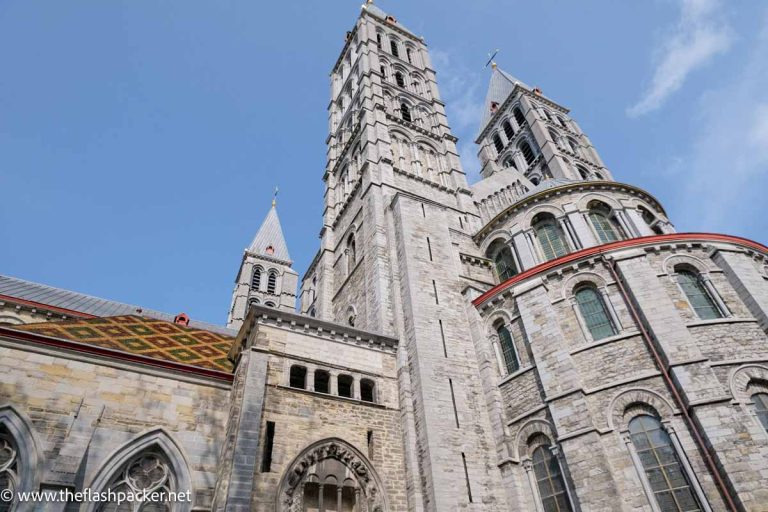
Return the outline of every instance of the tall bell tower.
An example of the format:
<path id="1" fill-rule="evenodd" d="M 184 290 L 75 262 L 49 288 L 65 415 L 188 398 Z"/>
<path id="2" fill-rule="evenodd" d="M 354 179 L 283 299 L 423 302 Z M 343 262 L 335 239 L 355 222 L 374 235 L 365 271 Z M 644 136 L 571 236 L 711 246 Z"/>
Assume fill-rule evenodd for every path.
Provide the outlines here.
<path id="1" fill-rule="evenodd" d="M 372 2 L 366 3 L 353 29 L 347 33 L 342 50 L 332 69 L 327 163 L 324 175 L 325 195 L 321 247 L 303 279 L 301 307 L 302 313 L 399 338 L 400 396 L 404 422 L 409 510 L 447 511 L 482 504 L 481 510 L 506 510 L 503 495 L 492 491 L 501 485 L 489 419 L 485 409 L 467 313 L 456 248 L 472 244 L 471 234 L 479 228 L 479 219 L 450 129 L 426 42 Z"/>

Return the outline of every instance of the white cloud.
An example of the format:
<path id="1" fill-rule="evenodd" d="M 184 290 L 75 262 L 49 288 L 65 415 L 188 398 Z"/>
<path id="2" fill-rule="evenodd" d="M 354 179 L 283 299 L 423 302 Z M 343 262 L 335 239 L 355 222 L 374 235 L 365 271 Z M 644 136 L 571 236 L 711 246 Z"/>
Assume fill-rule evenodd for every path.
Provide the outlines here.
<path id="1" fill-rule="evenodd" d="M 636 104 L 627 109 L 627 114 L 633 117 L 642 115 L 657 109 L 665 102 L 667 98 L 681 88 L 690 73 L 710 62 L 715 56 L 727 52 L 731 46 L 733 39 L 730 27 L 719 19 L 722 15 L 719 0 L 682 0 L 681 17 L 676 27 L 662 42 L 655 52 L 657 64 L 649 88 Z"/>
<path id="2" fill-rule="evenodd" d="M 678 221 L 682 229 L 701 229 L 723 231 L 737 231 L 744 234 L 762 237 L 767 226 L 764 192 L 768 186 L 768 16 L 766 16 L 763 33 L 743 42 L 750 49 L 740 69 L 721 87 L 707 91 L 700 99 L 700 112 L 695 124 L 698 128 L 693 142 L 688 150 L 675 158 L 671 168 L 679 169 L 681 161 L 687 177 L 685 185 L 677 191 L 674 207 L 680 212 Z"/>

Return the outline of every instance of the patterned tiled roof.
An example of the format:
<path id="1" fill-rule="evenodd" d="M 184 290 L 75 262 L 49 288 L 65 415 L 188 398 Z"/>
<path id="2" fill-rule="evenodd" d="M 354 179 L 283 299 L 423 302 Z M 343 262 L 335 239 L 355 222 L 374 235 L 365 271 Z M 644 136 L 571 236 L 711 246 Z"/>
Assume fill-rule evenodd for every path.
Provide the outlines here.
<path id="1" fill-rule="evenodd" d="M 45 306 L 51 306 L 85 314 L 102 317 L 137 314 L 146 317 L 167 321 L 173 321 L 174 315 L 137 306 L 105 299 L 8 276 L 0 275 L 0 295 L 32 302 Z M 237 331 L 222 326 L 191 320 L 190 326 L 196 328 L 221 334 L 227 336 L 235 336 Z"/>
<path id="2" fill-rule="evenodd" d="M 232 372 L 233 366 L 226 356 L 235 338 L 210 331 L 188 327 L 161 320 L 131 315 L 98 318 L 80 319 L 12 326 L 12 329 L 76 342 L 129 353 L 163 361 L 169 361 L 224 372 Z"/>

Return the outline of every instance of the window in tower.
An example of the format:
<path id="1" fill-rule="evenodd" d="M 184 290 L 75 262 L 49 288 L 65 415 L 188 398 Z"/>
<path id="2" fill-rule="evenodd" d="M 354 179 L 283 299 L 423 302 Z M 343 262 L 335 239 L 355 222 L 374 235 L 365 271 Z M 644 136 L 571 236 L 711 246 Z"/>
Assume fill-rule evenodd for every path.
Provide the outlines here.
<path id="1" fill-rule="evenodd" d="M 381 65 L 380 66 L 380 73 L 383 79 L 386 80 L 387 78 L 385 66 L 383 64 Z"/>
<path id="2" fill-rule="evenodd" d="M 555 130 L 550 128 L 548 131 L 550 137 L 557 147 L 560 148 L 562 147 L 561 141 L 561 137 L 559 135 Z"/>
<path id="3" fill-rule="evenodd" d="M 514 344 L 513 338 L 507 327 L 501 322 L 496 327 L 496 332 L 499 339 L 499 343 L 504 363 L 505 374 L 508 375 L 513 373 L 519 370 L 520 366 Z"/>
<path id="4" fill-rule="evenodd" d="M 525 118 L 522 112 L 519 107 L 515 107 L 514 111 L 513 109 L 513 114 L 518 125 L 521 129 L 525 124 Z"/>
<path id="5" fill-rule="evenodd" d="M 544 512 L 571 512 L 572 508 L 565 483 L 560 466 L 550 446 L 546 445 L 542 445 L 534 450 L 532 456 L 532 466 L 542 507 Z"/>
<path id="6" fill-rule="evenodd" d="M 758 393 L 751 396 L 751 398 L 755 406 L 754 410 L 757 417 L 764 429 L 768 432 L 768 393 Z"/>
<path id="7" fill-rule="evenodd" d="M 596 234 L 601 243 L 607 243 L 619 240 L 623 238 L 621 229 L 615 217 L 611 214 L 611 210 L 606 204 L 599 201 L 591 201 L 588 206 L 589 211 L 588 216 Z"/>
<path id="8" fill-rule="evenodd" d="M 639 458 L 659 509 L 663 512 L 675 512 L 700 511 L 702 508 L 694 492 L 676 449 L 669 435 L 657 418 L 649 415 L 642 415 L 636 417 L 629 422 L 629 433 L 632 444 Z"/>
<path id="9" fill-rule="evenodd" d="M 522 141 L 518 147 L 522 154 L 524 158 L 527 165 L 529 166 L 533 163 L 535 159 L 535 155 L 530 145 L 527 141 Z"/>
<path id="10" fill-rule="evenodd" d="M 348 236 L 347 241 L 347 268 L 348 273 L 353 270 L 357 261 L 356 252 L 356 243 L 354 234 L 353 233 Z"/>
<path id="11" fill-rule="evenodd" d="M 391 40 L 390 42 L 390 46 L 391 54 L 394 56 L 399 58 L 399 53 L 398 44 L 396 40 Z"/>
<path id="12" fill-rule="evenodd" d="M 307 371 L 305 367 L 297 365 L 293 365 L 290 369 L 289 378 L 289 386 L 293 388 L 302 389 L 306 389 L 306 379 Z"/>
<path id="13" fill-rule="evenodd" d="M 492 138 L 494 146 L 497 152 L 498 153 L 499 153 L 503 150 L 504 146 L 504 145 L 498 133 L 495 133 Z"/>
<path id="14" fill-rule="evenodd" d="M 369 379 L 363 378 L 360 382 L 360 391 L 361 395 L 360 397 L 362 401 L 374 403 L 375 399 L 375 382 Z"/>
<path id="15" fill-rule="evenodd" d="M 342 374 L 337 377 L 337 387 L 338 395 L 344 397 L 348 398 L 352 398 L 352 394 L 353 384 L 354 380 L 352 376 Z"/>
<path id="16" fill-rule="evenodd" d="M 658 220 L 651 212 L 642 206 L 638 206 L 638 210 L 641 214 L 642 218 L 654 233 L 659 234 L 664 234 L 664 233 Z"/>
<path id="17" fill-rule="evenodd" d="M 589 173 L 585 168 L 581 166 L 576 166 L 577 170 L 582 180 L 588 180 L 589 178 Z"/>
<path id="18" fill-rule="evenodd" d="M 573 153 L 577 155 L 580 155 L 580 147 L 577 141 L 569 137 L 567 140 L 570 147 Z"/>
<path id="19" fill-rule="evenodd" d="M 251 289 L 254 291 L 260 291 L 261 282 L 262 268 L 258 266 L 254 268 L 251 284 Z"/>
<path id="20" fill-rule="evenodd" d="M 260 302 L 258 298 L 253 298 L 249 300 L 248 305 L 248 309 L 255 305 L 258 305 Z"/>
<path id="21" fill-rule="evenodd" d="M 552 214 L 547 213 L 537 214 L 534 219 L 533 228 L 540 245 L 545 260 L 549 260 L 563 256 L 568 253 L 568 247 L 561 229 L 557 220 Z"/>
<path id="22" fill-rule="evenodd" d="M 376 36 L 377 43 L 377 47 L 380 51 L 382 47 L 382 35 L 381 33 L 377 33 Z"/>
<path id="23" fill-rule="evenodd" d="M 504 132 L 509 142 L 510 141 L 511 141 L 514 136 L 514 130 L 511 124 L 508 120 L 505 120 L 502 126 Z"/>
<path id="24" fill-rule="evenodd" d="M 559 116 L 557 118 L 558 120 L 560 125 L 564 128 L 568 129 L 569 127 L 569 126 L 563 117 Z"/>
<path id="25" fill-rule="evenodd" d="M 700 273 L 689 268 L 685 267 L 676 267 L 675 271 L 677 282 L 687 298 L 689 303 L 699 318 L 703 320 L 715 319 L 723 317 L 723 314 L 718 307 L 703 278 Z"/>
<path id="26" fill-rule="evenodd" d="M 616 328 L 601 296 L 597 289 L 594 286 L 588 285 L 580 288 L 575 292 L 575 297 L 579 310 L 579 312 L 591 336 L 593 341 L 595 341 L 618 334 Z"/>
<path id="27" fill-rule="evenodd" d="M 407 61 L 412 64 L 413 64 L 412 52 L 411 48 L 406 47 L 406 53 Z"/>
<path id="28" fill-rule="evenodd" d="M 274 271 L 270 271 L 268 276 L 267 289 L 267 293 L 274 294 L 276 293 L 277 274 L 278 273 Z"/>
<path id="29" fill-rule="evenodd" d="M 494 262 L 496 272 L 500 282 L 507 280 L 518 273 L 511 247 L 508 243 L 503 240 L 499 239 L 491 243 L 485 255 Z"/>
<path id="30" fill-rule="evenodd" d="M 405 83 L 404 78 L 401 72 L 397 71 L 396 73 L 395 71 L 395 81 L 398 86 L 402 88 L 405 88 Z"/>
<path id="31" fill-rule="evenodd" d="M 314 376 L 314 389 L 316 392 L 328 394 L 330 391 L 330 375 L 327 371 L 323 370 L 316 370 Z"/>
<path id="32" fill-rule="evenodd" d="M 401 103 L 400 107 L 400 111 L 402 119 L 406 121 L 411 122 L 412 120 L 409 108 L 407 104 L 405 103 Z"/>
<path id="33" fill-rule="evenodd" d="M 512 168 L 517 169 L 516 166 L 514 159 L 512 156 L 508 156 L 504 161 L 503 166 L 505 168 Z"/>

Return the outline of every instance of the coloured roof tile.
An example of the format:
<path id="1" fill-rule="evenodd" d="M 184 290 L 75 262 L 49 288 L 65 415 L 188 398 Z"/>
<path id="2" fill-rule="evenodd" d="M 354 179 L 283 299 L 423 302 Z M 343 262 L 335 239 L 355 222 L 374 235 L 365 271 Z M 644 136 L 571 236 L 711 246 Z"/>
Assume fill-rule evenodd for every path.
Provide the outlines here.
<path id="1" fill-rule="evenodd" d="M 155 359 L 174 362 L 208 369 L 231 373 L 234 367 L 226 356 L 235 338 L 215 332 L 180 325 L 165 321 L 133 315 L 122 315 L 109 317 L 78 319 L 22 325 L 9 327 L 15 330 L 87 344 Z"/>

